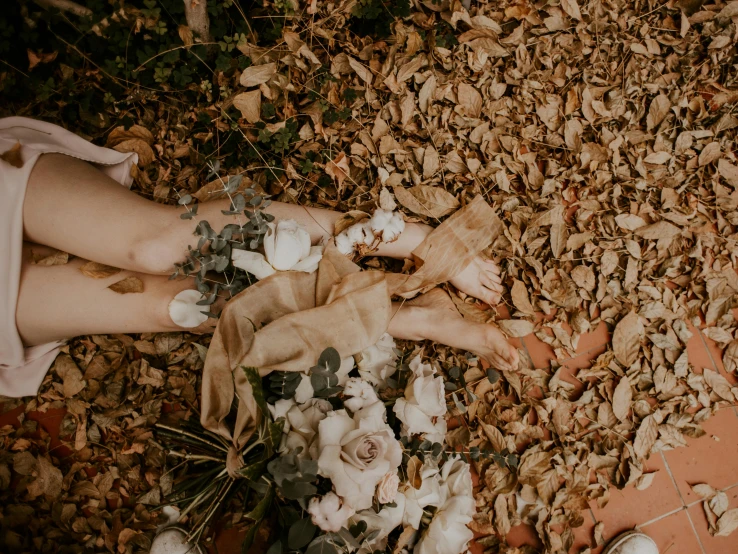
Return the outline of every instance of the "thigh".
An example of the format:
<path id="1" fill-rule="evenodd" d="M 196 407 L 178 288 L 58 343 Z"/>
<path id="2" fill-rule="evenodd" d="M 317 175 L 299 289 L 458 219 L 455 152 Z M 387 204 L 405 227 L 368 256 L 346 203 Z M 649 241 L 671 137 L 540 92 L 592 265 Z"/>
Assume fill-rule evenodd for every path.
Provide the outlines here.
<path id="1" fill-rule="evenodd" d="M 33 265 L 31 251 L 43 252 L 43 246 L 25 244 L 16 316 L 16 324 L 25 345 L 30 346 L 86 334 L 161 332 L 180 330 L 169 318 L 168 309 L 169 302 L 180 291 L 193 288 L 192 279 L 170 280 L 166 277 L 123 271 L 109 277 L 98 279 L 86 276 L 79 269 L 87 261 L 77 258 L 64 265 L 50 266 Z M 113 291 L 109 286 L 127 277 L 136 277 L 143 282 L 143 292 L 122 294 Z"/>
<path id="2" fill-rule="evenodd" d="M 23 209 L 24 235 L 27 241 L 50 246 L 90 260 L 135 271 L 146 271 L 145 267 L 137 267 L 136 246 L 161 233 L 167 221 L 172 220 L 172 208 L 148 200 L 129 190 L 91 165 L 81 160 L 59 154 L 44 154 L 38 160 L 29 178 Z"/>

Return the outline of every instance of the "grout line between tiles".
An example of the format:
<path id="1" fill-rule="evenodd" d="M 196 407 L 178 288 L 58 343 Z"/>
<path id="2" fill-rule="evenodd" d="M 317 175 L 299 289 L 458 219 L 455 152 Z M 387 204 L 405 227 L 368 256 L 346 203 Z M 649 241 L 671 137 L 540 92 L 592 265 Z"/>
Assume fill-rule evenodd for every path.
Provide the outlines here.
<path id="1" fill-rule="evenodd" d="M 676 490 L 684 508 L 686 504 L 677 483 L 675 479 L 672 471 L 665 456 L 663 451 L 658 451 L 664 463 L 665 468 L 671 480 L 673 485 Z"/>
<path id="2" fill-rule="evenodd" d="M 678 513 L 686 509 L 685 505 L 680 507 L 643 523 L 637 524 L 634 526 L 639 529 L 640 529 L 648 526 L 668 517 Z"/>
<path id="3" fill-rule="evenodd" d="M 690 515 L 689 510 L 684 510 L 686 511 L 686 515 L 689 521 L 696 539 L 700 548 L 701 549 L 703 554 L 707 554 L 704 546 L 698 533 L 697 533 L 695 525 Z"/>

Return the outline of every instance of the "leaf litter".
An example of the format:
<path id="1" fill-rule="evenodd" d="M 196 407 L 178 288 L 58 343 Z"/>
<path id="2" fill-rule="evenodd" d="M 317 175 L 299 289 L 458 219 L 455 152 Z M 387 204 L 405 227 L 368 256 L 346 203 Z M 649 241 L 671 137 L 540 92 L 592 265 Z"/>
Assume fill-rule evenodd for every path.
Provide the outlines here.
<path id="1" fill-rule="evenodd" d="M 686 439 L 705 435 L 701 424 L 722 407 L 735 404 L 738 391 L 722 373 L 691 365 L 686 349 L 697 328 L 722 347 L 725 371 L 738 372 L 738 326 L 735 321 L 738 163 L 735 150 L 737 92 L 735 43 L 738 3 L 581 3 L 566 0 L 545 5 L 504 1 L 465 8 L 462 2 L 416 2 L 409 17 L 395 22 L 390 41 L 362 38 L 342 30 L 350 16 L 348 3 L 326 6 L 311 3 L 307 15 L 291 15 L 273 49 L 242 40 L 237 47 L 253 64 L 231 79 L 238 122 L 218 103 L 196 109 L 212 118 L 213 132 L 181 133 L 196 112 L 172 112 L 164 119 L 147 107 L 134 126 L 115 127 L 107 138 L 107 147 L 139 154 L 138 191 L 174 203 L 180 193 L 204 200 L 222 191 L 222 179 L 203 185 L 195 152 L 221 131 L 234 129 L 246 144 L 257 141 L 256 122 L 276 135 L 290 116 L 301 121 L 279 173 L 259 160 L 227 172 L 278 200 L 343 210 L 358 219 L 377 205 L 399 204 L 409 221 L 436 223 L 480 193 L 499 211 L 505 230 L 488 253 L 501 263 L 510 314 L 486 310 L 462 295 L 453 299 L 464 316 L 497 323 L 511 337 L 537 336 L 556 354 L 548 367 L 536 368 L 525 354 L 519 372 L 503 372 L 500 380 L 487 379 L 477 360 L 436 344 L 432 354 L 444 368 L 460 364 L 470 385 L 463 425 L 449 432 L 448 444 L 515 454 L 514 463 L 485 455 L 476 459 L 478 512 L 472 526 L 489 552 L 518 553 L 504 539 L 511 527 L 527 522 L 535 529 L 546 553 L 568 552 L 590 502 L 605 507 L 614 487 L 647 489 L 653 478 L 643 464 L 653 453 L 686 446 Z M 163 452 L 152 430 L 156 422 L 196 415 L 200 373 L 209 337 L 170 333 L 80 337 L 67 344 L 36 396 L 25 404 L 17 426 L 3 426 L 0 471 L 6 543 L 21 545 L 23 524 L 37 530 L 39 544 L 72 538 L 92 550 L 145 553 L 157 526 L 156 506 L 172 487 Z M 717 490 L 698 484 L 712 534 L 723 536 L 738 528 L 738 517 Z M 563 364 L 577 354 L 580 337 L 604 324 L 613 336 L 607 350 L 573 375 Z M 59 440 L 26 414 L 65 409 Z M 83 273 L 97 279 L 115 275 L 116 269 L 86 263 Z M 109 287 L 119 293 L 140 292 L 142 285 L 129 277 Z M 283 120 L 265 123 L 263 107 L 277 105 Z M 332 117 L 344 98 L 351 98 L 348 118 Z M 17 150 L 2 154 L 3 162 L 22 166 Z M 315 72 L 322 63 L 332 77 L 316 85 Z M 47 264 L 67 263 L 63 252 L 38 261 Z M 392 261 L 370 260 L 367 267 L 389 268 Z M 602 543 L 602 529 L 596 527 L 590 548 Z M 244 510 L 234 512 L 232 523 L 237 525 Z"/>

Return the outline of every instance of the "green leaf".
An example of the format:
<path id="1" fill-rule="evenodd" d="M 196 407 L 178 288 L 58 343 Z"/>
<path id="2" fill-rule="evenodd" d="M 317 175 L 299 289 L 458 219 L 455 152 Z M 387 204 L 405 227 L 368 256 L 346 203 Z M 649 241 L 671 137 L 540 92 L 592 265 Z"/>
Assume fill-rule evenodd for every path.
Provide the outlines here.
<path id="1" fill-rule="evenodd" d="M 247 379 L 252 388 L 252 393 L 257 404 L 263 416 L 268 417 L 269 413 L 263 392 L 261 377 L 257 368 L 249 367 L 243 367 Z"/>
<path id="2" fill-rule="evenodd" d="M 263 474 L 265 470 L 267 465 L 265 460 L 261 460 L 253 464 L 247 465 L 238 470 L 238 474 L 245 478 L 245 479 L 254 480 L 259 477 Z"/>
<path id="3" fill-rule="evenodd" d="M 336 373 L 340 368 L 341 363 L 341 359 L 339 354 L 336 349 L 328 346 L 321 354 L 318 363 L 319 366 L 323 367 L 327 367 L 331 373 Z"/>
<path id="4" fill-rule="evenodd" d="M 311 543 L 305 553 L 306 554 L 338 554 L 339 550 L 331 541 L 331 535 L 320 535 Z"/>
<path id="5" fill-rule="evenodd" d="M 294 523 L 290 528 L 288 534 L 288 545 L 290 549 L 300 549 L 309 544 L 313 538 L 317 530 L 317 526 L 313 524 L 310 518 L 304 518 Z"/>
<path id="6" fill-rule="evenodd" d="M 248 554 L 250 549 L 253 544 L 261 522 L 259 521 L 252 525 L 249 529 L 242 542 L 241 547 L 241 554 Z"/>
<path id="7" fill-rule="evenodd" d="M 329 387 L 329 378 L 325 375 L 316 373 L 312 373 L 310 377 L 312 387 L 313 387 L 315 394 Z"/>
<path id="8" fill-rule="evenodd" d="M 487 377 L 488 379 L 491 384 L 495 384 L 501 378 L 501 374 L 497 371 L 492 368 L 488 368 L 487 371 Z"/>
<path id="9" fill-rule="evenodd" d="M 266 554 L 282 554 L 283 552 L 283 548 L 281 540 L 277 540 L 276 542 L 272 544 L 270 548 L 267 550 Z"/>
<path id="10" fill-rule="evenodd" d="M 271 485 L 264 496 L 254 508 L 253 510 L 243 516 L 244 517 L 256 521 L 257 523 L 263 519 L 267 511 L 271 505 L 274 498 L 274 486 Z"/>

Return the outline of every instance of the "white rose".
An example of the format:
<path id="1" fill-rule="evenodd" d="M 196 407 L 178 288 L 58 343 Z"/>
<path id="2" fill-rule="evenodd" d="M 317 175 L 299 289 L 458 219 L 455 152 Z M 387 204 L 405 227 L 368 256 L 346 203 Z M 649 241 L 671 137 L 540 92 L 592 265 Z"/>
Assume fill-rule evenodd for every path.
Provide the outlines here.
<path id="1" fill-rule="evenodd" d="M 452 496 L 464 496 L 473 498 L 473 483 L 469 464 L 463 461 L 460 456 L 456 455 L 449 458 L 444 464 L 440 473 L 441 487 L 444 497 L 442 503 Z"/>
<path id="2" fill-rule="evenodd" d="M 265 255 L 252 251 L 236 249 L 232 250 L 232 261 L 235 266 L 251 273 L 259 280 L 267 277 L 277 271 L 283 271 L 290 270 L 311 273 L 316 270 L 322 257 L 323 246 L 311 246 L 311 241 L 309 233 L 293 220 L 280 220 L 276 226 L 272 223 L 268 223 L 269 230 L 264 239 Z"/>
<path id="3" fill-rule="evenodd" d="M 275 420 L 281 417 L 285 418 L 282 440 L 279 449 L 280 453 L 293 452 L 298 448 L 302 449 L 298 456 L 302 458 L 317 459 L 318 455 L 318 425 L 332 409 L 330 402 L 324 399 L 313 398 L 300 406 L 293 399 L 277 401 L 273 406 L 269 406 L 270 411 Z"/>
<path id="4" fill-rule="evenodd" d="M 424 510 L 428 506 L 439 506 L 442 502 L 444 495 L 442 490 L 439 471 L 436 463 L 429 457 L 421 468 L 420 473 L 421 485 L 417 489 L 408 484 L 401 488 L 400 492 L 404 495 L 406 501 L 405 510 L 403 517 L 403 523 L 411 526 L 415 529 L 419 529 Z"/>
<path id="5" fill-rule="evenodd" d="M 405 228 L 405 222 L 402 216 L 399 212 L 395 212 L 389 222 L 387 223 L 382 232 L 382 241 L 386 243 L 395 241 L 404 230 Z"/>
<path id="6" fill-rule="evenodd" d="M 357 363 L 359 373 L 363 379 L 371 383 L 381 389 L 386 388 L 386 379 L 392 376 L 396 371 L 396 365 L 397 355 L 394 350 L 396 346 L 394 340 L 389 334 L 385 333 L 376 344 L 369 347 L 356 356 L 359 360 Z"/>
<path id="7" fill-rule="evenodd" d="M 173 298 L 168 307 L 171 320 L 177 325 L 184 328 L 193 328 L 198 326 L 205 322 L 209 317 L 202 312 L 209 310 L 208 306 L 201 306 L 196 304 L 206 297 L 196 290 L 183 290 Z"/>
<path id="8" fill-rule="evenodd" d="M 384 551 L 386 544 L 386 540 L 389 534 L 395 529 L 402 524 L 405 507 L 405 497 L 400 492 L 396 497 L 394 507 L 385 506 L 379 512 L 369 509 L 357 513 L 351 519 L 351 524 L 356 524 L 360 521 L 364 521 L 367 525 L 366 536 L 378 531 L 377 535 L 370 541 L 364 541 L 356 554 L 368 554 L 377 550 Z"/>
<path id="9" fill-rule="evenodd" d="M 475 509 L 475 503 L 473 498 L 462 496 L 453 496 L 437 511 L 428 527 L 413 550 L 414 554 L 458 554 L 465 551 L 468 543 L 473 537 L 472 531 L 467 528 L 467 524 L 471 522 Z"/>
<path id="10" fill-rule="evenodd" d="M 413 375 L 405 390 L 405 397 L 397 400 L 394 407 L 394 411 L 398 418 L 403 424 L 403 433 L 409 435 L 422 434 L 429 440 L 433 442 L 443 442 L 447 429 L 447 425 L 444 417 L 447 411 L 443 378 L 435 375 L 435 371 L 430 364 L 421 364 L 419 355 L 411 361 L 409 365 Z"/>
<path id="11" fill-rule="evenodd" d="M 310 500 L 307 511 L 311 515 L 311 519 L 313 523 L 323 530 L 329 532 L 336 532 L 340 531 L 342 527 L 346 526 L 350 517 L 354 515 L 354 510 L 346 504 L 333 492 L 330 492 L 321 498 L 315 497 Z"/>
<path id="12" fill-rule="evenodd" d="M 385 504 L 394 502 L 397 496 L 400 481 L 396 472 L 392 472 L 386 474 L 380 481 L 377 486 L 377 490 L 376 494 L 378 502 L 381 504 Z"/>
<path id="13" fill-rule="evenodd" d="M 386 413 L 380 401 L 356 413 L 353 418 L 349 417 L 345 410 L 331 412 L 319 423 L 319 456 L 318 460 L 319 474 L 331 480 L 337 493 L 356 511 L 371 507 L 376 486 L 385 474 L 396 470 L 402 459 L 402 449 L 393 432 L 384 420 Z"/>
<path id="14" fill-rule="evenodd" d="M 357 412 L 362 409 L 378 401 L 378 397 L 371 384 L 359 378 L 349 378 L 343 390 L 344 395 L 350 397 L 343 402 L 347 408 L 353 412 Z"/>
<path id="15" fill-rule="evenodd" d="M 314 389 L 311 382 L 309 374 L 301 374 L 301 380 L 295 392 L 295 401 L 299 404 L 305 403 L 310 399 L 314 397 Z M 354 367 L 354 358 L 350 356 L 341 360 L 341 365 L 335 375 L 338 377 L 338 386 L 344 386 L 349 379 L 349 373 Z"/>

